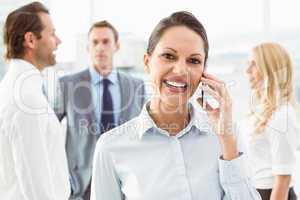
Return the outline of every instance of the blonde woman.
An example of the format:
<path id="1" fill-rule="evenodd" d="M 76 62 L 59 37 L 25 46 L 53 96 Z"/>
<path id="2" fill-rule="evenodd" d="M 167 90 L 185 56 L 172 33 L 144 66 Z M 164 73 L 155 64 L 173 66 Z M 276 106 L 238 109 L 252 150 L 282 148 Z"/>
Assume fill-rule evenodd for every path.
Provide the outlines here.
<path id="1" fill-rule="evenodd" d="M 248 145 L 248 153 L 252 171 L 254 176 L 255 185 L 263 200 L 293 200 L 297 199 L 293 189 L 293 174 L 296 162 L 296 151 L 297 139 L 299 132 L 298 126 L 299 122 L 296 116 L 296 102 L 294 96 L 293 73 L 293 67 L 291 59 L 287 51 L 281 45 L 274 43 L 263 43 L 253 48 L 247 71 L 252 93 L 251 115 L 250 126 L 246 129 L 250 131 Z"/>

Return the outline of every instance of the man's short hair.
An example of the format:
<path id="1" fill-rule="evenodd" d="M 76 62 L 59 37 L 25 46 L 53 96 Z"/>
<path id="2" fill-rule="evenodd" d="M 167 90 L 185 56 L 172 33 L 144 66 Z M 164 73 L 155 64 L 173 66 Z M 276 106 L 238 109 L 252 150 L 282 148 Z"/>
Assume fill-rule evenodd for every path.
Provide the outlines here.
<path id="1" fill-rule="evenodd" d="M 34 2 L 23 6 L 11 12 L 7 17 L 4 28 L 4 43 L 6 46 L 6 51 L 5 58 L 8 59 L 19 58 L 23 58 L 25 52 L 25 48 L 23 44 L 25 39 L 24 37 L 27 32 L 32 32 L 39 40 L 41 37 L 41 33 L 44 27 L 40 18 L 38 14 L 43 13 L 49 14 L 48 10 L 42 3 L 38 2 Z"/>
<path id="2" fill-rule="evenodd" d="M 119 37 L 118 32 L 112 24 L 105 20 L 101 21 L 99 21 L 95 23 L 91 26 L 89 30 L 88 35 L 90 35 L 91 31 L 95 28 L 107 28 L 111 29 L 114 35 L 114 38 L 116 42 L 118 41 Z"/>

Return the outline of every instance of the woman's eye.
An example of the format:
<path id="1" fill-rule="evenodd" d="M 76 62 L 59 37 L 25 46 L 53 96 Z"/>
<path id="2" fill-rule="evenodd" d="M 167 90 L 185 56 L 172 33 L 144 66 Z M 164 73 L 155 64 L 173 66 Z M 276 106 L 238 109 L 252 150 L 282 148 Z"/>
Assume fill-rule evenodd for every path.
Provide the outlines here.
<path id="1" fill-rule="evenodd" d="M 193 64 L 201 64 L 201 60 L 195 58 L 191 58 L 187 61 Z"/>
<path id="2" fill-rule="evenodd" d="M 162 54 L 162 58 L 163 57 L 166 59 L 170 60 L 174 60 L 175 58 L 175 56 L 171 54 L 167 53 L 163 53 L 165 54 Z"/>

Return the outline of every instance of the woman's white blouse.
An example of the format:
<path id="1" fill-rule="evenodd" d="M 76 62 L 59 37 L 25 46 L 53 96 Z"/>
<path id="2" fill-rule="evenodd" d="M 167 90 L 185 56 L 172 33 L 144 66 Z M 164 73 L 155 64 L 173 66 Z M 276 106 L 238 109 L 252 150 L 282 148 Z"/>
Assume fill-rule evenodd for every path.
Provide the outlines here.
<path id="1" fill-rule="evenodd" d="M 264 132 L 258 135 L 253 136 L 254 124 L 251 119 L 246 122 L 242 125 L 246 139 L 247 154 L 249 158 L 250 167 L 255 183 L 255 187 L 261 189 L 269 189 L 273 187 L 275 175 L 294 175 L 296 164 L 296 150 L 299 143 L 299 134 L 300 136 L 299 124 L 294 108 L 290 105 L 283 105 L 276 111 L 271 119 L 268 123 Z M 293 184 L 293 180 L 292 178 L 291 187 Z"/>
<path id="2" fill-rule="evenodd" d="M 211 130 L 205 113 L 196 111 L 192 105 L 192 115 L 190 124 L 176 136 L 171 136 L 165 131 L 157 127 L 149 115 L 145 105 L 140 115 L 127 123 L 104 134 L 98 142 L 95 152 L 93 171 L 91 198 L 93 200 L 196 200 L 202 199 L 211 200 L 219 200 L 223 199 L 236 200 L 259 200 L 260 198 L 250 180 L 246 175 L 244 163 L 244 155 L 241 154 L 239 157 L 231 161 L 226 161 L 219 158 L 221 154 L 218 140 L 216 135 Z"/>

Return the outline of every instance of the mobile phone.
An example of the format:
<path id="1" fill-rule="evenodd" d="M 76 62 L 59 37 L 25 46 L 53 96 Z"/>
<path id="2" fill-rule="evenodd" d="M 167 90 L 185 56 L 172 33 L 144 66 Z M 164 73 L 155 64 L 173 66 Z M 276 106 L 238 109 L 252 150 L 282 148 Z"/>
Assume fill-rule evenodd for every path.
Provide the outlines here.
<path id="1" fill-rule="evenodd" d="M 209 94 L 203 90 L 202 91 L 201 87 L 203 84 L 204 83 L 200 82 L 193 96 L 193 98 L 197 99 L 201 98 L 203 103 L 203 105 L 202 105 L 205 110 L 206 108 L 206 104 L 208 104 L 214 109 L 218 108 L 219 106 L 219 102 Z"/>

